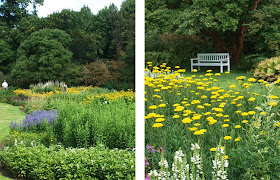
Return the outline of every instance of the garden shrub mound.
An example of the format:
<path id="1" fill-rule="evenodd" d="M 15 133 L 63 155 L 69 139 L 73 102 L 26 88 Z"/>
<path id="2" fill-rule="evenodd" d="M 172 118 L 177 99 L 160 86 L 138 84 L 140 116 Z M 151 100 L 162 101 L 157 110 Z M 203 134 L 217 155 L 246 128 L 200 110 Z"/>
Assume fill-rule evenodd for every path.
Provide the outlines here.
<path id="1" fill-rule="evenodd" d="M 270 58 L 260 62 L 256 68 L 254 72 L 254 75 L 256 78 L 265 80 L 269 82 L 273 82 L 278 80 L 279 78 L 280 80 L 280 56 L 276 57 Z"/>
<path id="2" fill-rule="evenodd" d="M 135 179 L 135 152 L 127 150 L 109 149 L 102 146 L 98 146 L 94 148 L 83 149 L 85 148 L 78 149 L 72 148 L 65 149 L 57 145 L 47 148 L 42 145 L 30 147 L 26 147 L 22 143 L 15 146 L 1 151 L 0 152 L 1 167 L 7 167 L 16 178 L 25 178 L 37 180 L 42 179 L 97 179 Z"/>

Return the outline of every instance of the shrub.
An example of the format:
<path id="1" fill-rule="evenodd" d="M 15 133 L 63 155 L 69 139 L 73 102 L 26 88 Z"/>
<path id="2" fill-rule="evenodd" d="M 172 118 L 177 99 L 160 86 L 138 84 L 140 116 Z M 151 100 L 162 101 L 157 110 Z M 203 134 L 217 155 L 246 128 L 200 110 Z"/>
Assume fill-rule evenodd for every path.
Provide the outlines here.
<path id="1" fill-rule="evenodd" d="M 16 63 L 11 72 L 11 77 L 14 78 L 15 82 L 22 87 L 28 87 L 30 83 L 44 82 L 50 80 L 60 80 L 66 69 L 67 64 L 69 63 L 72 56 L 72 54 L 68 49 L 71 43 L 71 39 L 69 35 L 65 32 L 61 30 L 55 29 L 42 29 L 33 33 L 23 42 L 21 44 L 17 51 L 17 55 L 18 57 Z"/>
<path id="2" fill-rule="evenodd" d="M 19 143 L 17 146 L 11 147 L 0 151 L 0 158 L 1 166 L 7 167 L 16 178 L 41 179 L 94 179 L 135 179 L 135 153 L 128 150 L 122 150 L 114 149 L 110 150 L 102 146 L 93 147 L 86 149 L 83 148 L 79 149 L 72 148 L 64 149 L 57 145 L 47 148 L 41 145 L 30 147 L 26 147 Z"/>
<path id="3" fill-rule="evenodd" d="M 275 81 L 279 79 L 280 79 L 280 56 L 277 57 L 269 58 L 260 62 L 256 68 L 254 72 L 254 76 L 259 79 L 262 79 L 271 82 Z"/>

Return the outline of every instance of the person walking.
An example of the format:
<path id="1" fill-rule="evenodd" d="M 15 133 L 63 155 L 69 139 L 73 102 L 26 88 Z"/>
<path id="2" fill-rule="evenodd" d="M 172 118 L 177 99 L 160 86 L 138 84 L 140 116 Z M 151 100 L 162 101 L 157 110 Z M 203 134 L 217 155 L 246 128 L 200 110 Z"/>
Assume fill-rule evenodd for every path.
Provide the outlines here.
<path id="1" fill-rule="evenodd" d="M 68 88 L 68 87 L 65 82 L 64 82 L 62 86 L 62 90 L 66 92 Z"/>
<path id="2" fill-rule="evenodd" d="M 2 84 L 3 89 L 6 90 L 7 90 L 8 86 L 8 84 L 5 79 L 4 82 Z"/>

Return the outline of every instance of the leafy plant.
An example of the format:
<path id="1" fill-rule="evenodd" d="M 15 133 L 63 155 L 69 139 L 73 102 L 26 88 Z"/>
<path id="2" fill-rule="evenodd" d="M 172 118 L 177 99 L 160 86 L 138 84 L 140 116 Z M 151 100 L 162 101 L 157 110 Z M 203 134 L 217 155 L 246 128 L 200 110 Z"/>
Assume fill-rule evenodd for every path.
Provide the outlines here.
<path id="1" fill-rule="evenodd" d="M 260 62 L 256 68 L 254 72 L 254 76 L 259 79 L 262 79 L 271 82 L 275 81 L 279 79 L 280 79 L 280 56 L 277 57 L 269 58 Z"/>

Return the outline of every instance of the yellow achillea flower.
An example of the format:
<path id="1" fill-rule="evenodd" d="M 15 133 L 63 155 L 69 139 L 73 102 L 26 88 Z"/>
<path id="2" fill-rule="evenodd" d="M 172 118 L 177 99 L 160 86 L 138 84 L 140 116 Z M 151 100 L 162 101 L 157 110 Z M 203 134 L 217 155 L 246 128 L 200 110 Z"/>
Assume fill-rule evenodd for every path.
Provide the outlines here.
<path id="1" fill-rule="evenodd" d="M 228 156 L 226 155 L 222 158 L 227 159 L 228 159 Z"/>
<path id="2" fill-rule="evenodd" d="M 197 116 L 193 116 L 192 119 L 193 120 L 198 120 L 202 117 L 199 115 L 195 115 Z"/>
<path id="3" fill-rule="evenodd" d="M 279 97 L 274 95 L 270 95 L 270 99 L 271 98 L 276 100 L 277 99 L 279 99 Z"/>
<path id="4" fill-rule="evenodd" d="M 249 111 L 248 113 L 249 115 L 253 115 L 257 113 L 254 111 Z"/>
<path id="5" fill-rule="evenodd" d="M 228 124 L 223 124 L 222 127 L 228 127 L 230 125 Z"/>
<path id="6" fill-rule="evenodd" d="M 246 112 L 241 113 L 242 116 L 246 116 L 250 115 Z"/>
<path id="7" fill-rule="evenodd" d="M 200 131 L 196 131 L 195 130 L 194 135 L 201 135 L 205 133 L 204 131 L 198 130 Z"/>
<path id="8" fill-rule="evenodd" d="M 241 128 L 241 125 L 236 125 L 235 128 Z"/>
<path id="9" fill-rule="evenodd" d="M 176 114 L 172 117 L 175 119 L 179 118 L 180 116 Z"/>
<path id="10" fill-rule="evenodd" d="M 225 140 L 229 140 L 233 138 L 230 136 L 225 136 L 224 138 Z"/>
<path id="11" fill-rule="evenodd" d="M 195 123 L 194 126 L 197 126 L 195 127 L 202 125 L 199 123 Z"/>
<path id="12" fill-rule="evenodd" d="M 193 69 L 193 72 L 197 72 L 198 70 L 197 69 Z"/>
<path id="13" fill-rule="evenodd" d="M 248 120 L 243 120 L 242 123 L 248 123 Z"/>
<path id="14" fill-rule="evenodd" d="M 197 108 L 200 109 L 204 109 L 204 106 L 200 105 L 198 105 Z"/>
<path id="15" fill-rule="evenodd" d="M 231 72 L 226 71 L 228 72 L 225 72 L 225 74 L 229 74 Z"/>
<path id="16" fill-rule="evenodd" d="M 198 129 L 195 127 L 193 127 L 188 129 L 191 131 L 196 131 Z"/>
<path id="17" fill-rule="evenodd" d="M 159 104 L 158 107 L 166 107 L 166 104 Z"/>
<path id="18" fill-rule="evenodd" d="M 161 122 L 165 120 L 164 118 L 158 118 L 154 121 L 157 122 Z"/>
<path id="19" fill-rule="evenodd" d="M 256 100 L 256 98 L 252 97 L 248 99 L 248 101 L 252 101 L 251 102 Z"/>
<path id="20" fill-rule="evenodd" d="M 211 148 L 210 151 L 216 151 L 216 148 L 214 147 L 215 148 Z"/>
<path id="21" fill-rule="evenodd" d="M 236 88 L 236 85 L 232 84 L 234 85 L 230 85 L 229 88 Z"/>
<path id="22" fill-rule="evenodd" d="M 148 108 L 150 109 L 156 109 L 158 107 L 155 105 L 153 105 Z"/>
<path id="23" fill-rule="evenodd" d="M 269 105 L 274 107 L 275 106 L 278 104 L 277 102 L 273 101 L 269 103 Z"/>
<path id="24" fill-rule="evenodd" d="M 164 125 L 161 123 L 155 123 L 155 125 L 154 123 L 152 127 L 157 128 L 162 127 Z"/>
<path id="25" fill-rule="evenodd" d="M 224 122 L 229 122 L 230 120 L 229 119 L 225 119 Z"/>
<path id="26" fill-rule="evenodd" d="M 261 115 L 265 115 L 267 113 L 265 112 L 260 112 Z"/>
<path id="27" fill-rule="evenodd" d="M 182 121 L 182 123 L 186 124 L 187 123 L 191 123 L 193 121 L 189 118 L 184 118 Z"/>
<path id="28" fill-rule="evenodd" d="M 173 104 L 174 107 L 181 105 L 179 104 Z"/>
<path id="29" fill-rule="evenodd" d="M 254 78 L 250 78 L 249 77 L 248 82 L 255 82 L 257 80 Z"/>
<path id="30" fill-rule="evenodd" d="M 161 90 L 159 89 L 154 89 L 155 92 L 159 92 Z"/>
<path id="31" fill-rule="evenodd" d="M 236 142 L 241 140 L 241 137 L 237 137 L 234 141 Z"/>
<path id="32" fill-rule="evenodd" d="M 208 97 L 206 95 L 202 95 L 201 97 L 202 99 L 206 99 Z"/>

